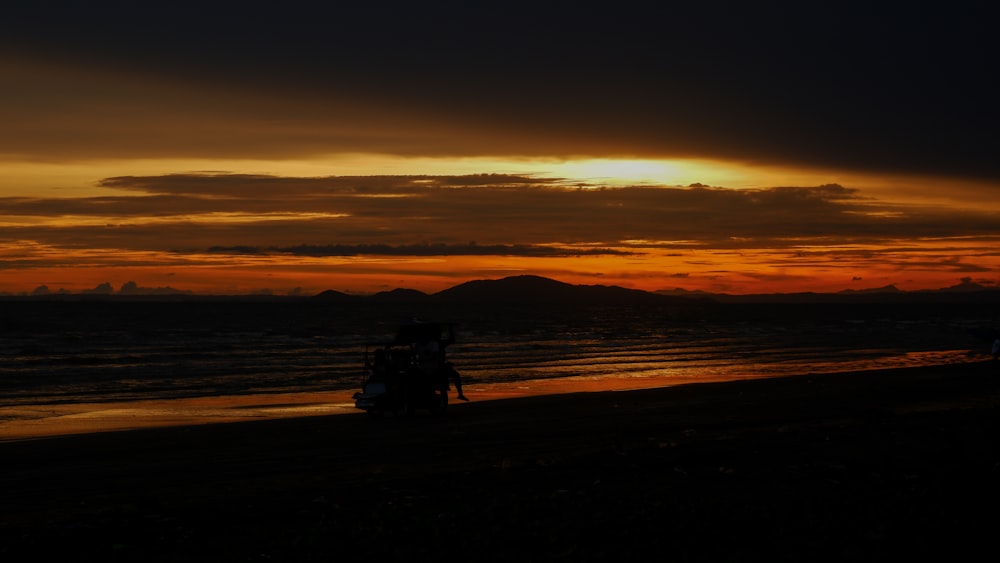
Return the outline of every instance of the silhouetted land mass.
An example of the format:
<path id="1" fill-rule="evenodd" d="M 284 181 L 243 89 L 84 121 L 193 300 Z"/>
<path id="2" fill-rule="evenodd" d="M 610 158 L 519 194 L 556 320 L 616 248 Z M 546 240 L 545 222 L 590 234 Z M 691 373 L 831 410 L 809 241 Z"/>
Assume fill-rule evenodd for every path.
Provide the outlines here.
<path id="1" fill-rule="evenodd" d="M 380 292 L 372 295 L 369 300 L 376 301 L 401 303 L 425 301 L 429 299 L 429 295 L 421 291 L 410 289 L 398 288 L 390 291 Z"/>
<path id="2" fill-rule="evenodd" d="M 735 295 L 683 291 L 651 292 L 604 285 L 575 285 L 537 276 L 524 275 L 492 280 L 475 280 L 432 294 L 400 289 L 369 296 L 354 296 L 327 291 L 315 297 L 319 302 L 394 305 L 400 310 L 421 311 L 413 317 L 473 317 L 479 314 L 521 316 L 526 321 L 535 316 L 556 312 L 583 315 L 600 307 L 627 307 L 647 309 L 652 314 L 660 314 L 665 322 L 725 321 L 742 322 L 795 323 L 812 320 L 835 321 L 946 319 L 964 318 L 984 325 L 975 329 L 987 341 L 995 336 L 996 314 L 1000 314 L 1000 291 L 968 283 L 936 291 L 903 292 L 892 286 L 869 291 L 850 291 L 833 294 L 813 293 Z"/>
<path id="3" fill-rule="evenodd" d="M 655 291 L 656 294 L 683 297 L 702 298 L 724 303 L 855 303 L 942 304 L 958 304 L 969 303 L 1000 304 L 1000 290 L 966 280 L 956 285 L 935 290 L 903 291 L 893 285 L 859 290 L 846 290 L 835 293 L 819 293 L 811 292 L 750 294 L 736 295 L 679 289 Z"/>
<path id="4" fill-rule="evenodd" d="M 663 296 L 644 291 L 604 285 L 575 285 L 537 276 L 526 275 L 505 278 L 497 280 L 474 280 L 433 294 L 433 299 L 442 302 L 519 303 L 538 303 L 628 305 L 679 303 L 683 302 L 679 298 L 670 296 Z"/>
<path id="5" fill-rule="evenodd" d="M 162 329 L 196 330 L 200 327 L 227 330 L 249 329 L 307 335 L 318 335 L 368 330 L 374 322 L 390 326 L 415 319 L 452 321 L 475 327 L 529 326 L 557 322 L 590 324 L 615 317 L 613 310 L 640 312 L 665 324 L 714 322 L 789 324 L 812 322 L 839 323 L 869 322 L 932 321 L 936 319 L 961 319 L 983 339 L 992 339 L 1000 325 L 1000 291 L 971 288 L 967 291 L 820 294 L 816 293 L 734 296 L 698 293 L 684 297 L 610 286 L 569 284 L 537 276 L 517 276 L 500 279 L 470 281 L 431 295 L 404 288 L 367 296 L 328 290 L 313 296 L 242 295 L 227 296 L 193 295 L 77 295 L 57 294 L 42 296 L 0 297 L 0 332 L 76 330 L 83 326 L 132 328 L 139 332 Z"/>
<path id="6" fill-rule="evenodd" d="M 334 302 L 347 303 L 356 302 L 362 299 L 358 296 L 345 293 L 333 290 L 326 290 L 310 298 L 315 301 Z"/>
<path id="7" fill-rule="evenodd" d="M 466 304 L 571 304 L 626 305 L 689 303 L 691 299 L 607 285 L 574 285 L 539 276 L 525 275 L 492 280 L 474 280 L 431 294 L 410 289 L 398 288 L 390 291 L 380 292 L 370 296 L 354 296 L 334 291 L 324 291 L 314 298 L 324 301 L 369 301 L 403 303 Z"/>
<path id="8" fill-rule="evenodd" d="M 382 302 L 400 303 L 525 304 L 658 305 L 702 303 L 785 304 L 829 303 L 848 304 L 970 304 L 1000 304 L 1000 290 L 969 281 L 938 290 L 902 291 L 894 286 L 827 293 L 814 292 L 745 294 L 738 295 L 679 289 L 652 291 L 637 290 L 611 285 L 575 285 L 535 275 L 520 275 L 498 279 L 474 280 L 431 294 L 407 288 L 398 288 L 369 295 L 347 293 L 329 289 L 312 296 L 286 296 L 270 294 L 226 295 L 206 295 L 186 293 L 51 293 L 39 295 L 0 295 L 0 302 L 19 301 L 44 301 L 59 302 L 82 301 L 105 302 L 111 300 L 139 302 L 182 301 L 204 302 L 208 301 L 265 303 L 304 300 L 344 304 Z"/>

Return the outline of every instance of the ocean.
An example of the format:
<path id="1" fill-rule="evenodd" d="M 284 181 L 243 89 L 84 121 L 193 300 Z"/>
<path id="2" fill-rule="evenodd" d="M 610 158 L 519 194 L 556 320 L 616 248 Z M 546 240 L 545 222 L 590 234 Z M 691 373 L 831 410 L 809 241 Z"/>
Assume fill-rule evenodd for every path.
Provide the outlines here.
<path id="1" fill-rule="evenodd" d="M 366 347 L 392 338 L 398 325 L 416 320 L 456 322 L 457 340 L 447 350 L 467 387 L 556 378 L 641 378 L 652 385 L 967 362 L 988 357 L 994 320 L 991 309 L 972 305 L 928 310 L 901 305 L 783 304 L 708 304 L 645 306 L 450 305 L 375 303 L 332 303 L 290 298 L 161 300 L 111 298 L 50 300 L 12 299 L 0 302 L 0 407 L 88 402 L 102 402 L 359 389 Z"/>

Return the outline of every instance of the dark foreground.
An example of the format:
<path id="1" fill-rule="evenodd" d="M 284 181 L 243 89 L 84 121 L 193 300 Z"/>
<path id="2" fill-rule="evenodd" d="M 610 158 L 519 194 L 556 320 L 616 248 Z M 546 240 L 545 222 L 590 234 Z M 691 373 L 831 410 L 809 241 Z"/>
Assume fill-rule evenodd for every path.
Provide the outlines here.
<path id="1" fill-rule="evenodd" d="M 142 561 L 327 561 L 360 558 L 372 560 L 550 561 L 621 560 L 640 555 L 670 561 L 878 561 L 938 557 L 956 561 L 994 552 L 1000 492 L 1000 364 L 985 362 L 956 366 L 699 385 L 650 390 L 551 396 L 456 405 L 446 418 L 369 420 L 364 414 L 138 431 L 0 443 L 2 498 L 0 558 L 6 561 L 57 557 L 63 560 Z"/>

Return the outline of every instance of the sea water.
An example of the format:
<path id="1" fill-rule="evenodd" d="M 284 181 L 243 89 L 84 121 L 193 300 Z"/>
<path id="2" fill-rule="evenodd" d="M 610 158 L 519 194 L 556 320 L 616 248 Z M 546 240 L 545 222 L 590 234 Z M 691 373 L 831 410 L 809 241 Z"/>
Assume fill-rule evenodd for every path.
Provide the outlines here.
<path id="1" fill-rule="evenodd" d="M 990 347 L 981 334 L 994 320 L 975 306 L 935 315 L 900 307 L 764 306 L 743 307 L 738 305 L 629 307 L 599 306 L 562 307 L 466 305 L 443 308 L 430 305 L 316 303 L 307 299 L 154 301 L 110 300 L 10 300 L 0 303 L 0 406 L 137 400 L 243 394 L 344 390 L 360 388 L 365 350 L 391 339 L 398 325 L 416 320 L 457 322 L 456 340 L 446 351 L 468 386 L 557 378 L 645 378 L 651 384 L 749 378 L 964 362 L 985 357 Z"/>

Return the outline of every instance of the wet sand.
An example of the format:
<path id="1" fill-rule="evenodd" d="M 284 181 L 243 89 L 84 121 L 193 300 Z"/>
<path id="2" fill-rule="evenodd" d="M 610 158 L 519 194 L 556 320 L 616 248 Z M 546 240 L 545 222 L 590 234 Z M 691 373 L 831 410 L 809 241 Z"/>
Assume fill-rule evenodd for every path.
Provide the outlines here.
<path id="1" fill-rule="evenodd" d="M 70 402 L 5 406 L 0 407 L 0 442 L 6 441 L 92 433 L 165 427 L 267 420 L 285 418 L 359 413 L 352 397 L 357 389 L 332 391 L 280 393 L 254 393 L 185 398 L 98 402 Z M 670 380 L 648 377 L 597 378 L 572 377 L 504 383 L 470 384 L 465 387 L 466 393 L 478 401 L 585 392 L 617 391 L 661 387 L 684 384 L 690 381 L 684 379 Z M 714 381 L 709 377 L 701 377 L 702 382 Z"/>
<path id="2" fill-rule="evenodd" d="M 1000 487 L 1000 364 L 987 361 L 945 366 L 688 385 L 651 389 L 513 396 L 453 405 L 447 416 L 373 420 L 361 413 L 301 412 L 309 406 L 339 404 L 318 398 L 240 405 L 247 410 L 288 409 L 288 415 L 208 424 L 172 419 L 162 427 L 53 436 L 51 431 L 0 443 L 3 487 L 0 557 L 8 561 L 45 557 L 79 560 L 172 561 L 301 561 L 352 558 L 485 561 L 619 560 L 638 556 L 677 561 L 866 561 L 935 556 L 961 560 L 992 547 Z"/>

